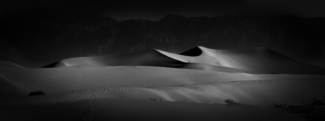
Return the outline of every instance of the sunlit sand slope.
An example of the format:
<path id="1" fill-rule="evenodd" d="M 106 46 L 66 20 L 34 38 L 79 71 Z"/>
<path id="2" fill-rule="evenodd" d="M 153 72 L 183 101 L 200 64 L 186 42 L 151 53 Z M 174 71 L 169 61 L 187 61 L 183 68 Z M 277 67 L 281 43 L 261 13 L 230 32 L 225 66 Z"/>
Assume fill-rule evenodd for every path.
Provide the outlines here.
<path id="1" fill-rule="evenodd" d="M 157 95 L 164 100 L 173 101 L 185 101 L 207 103 L 220 103 L 226 98 L 231 98 L 242 103 L 255 104 L 270 104 L 278 101 L 281 102 L 296 103 L 295 101 L 301 103 L 303 99 L 310 100 L 312 96 L 320 98 L 324 98 L 324 90 L 322 86 L 325 84 L 325 80 L 324 76 L 306 75 L 299 75 L 277 74 L 278 75 L 267 74 L 226 73 L 210 71 L 190 70 L 156 67 L 140 67 L 76 67 L 64 68 L 42 69 L 21 69 L 13 68 L 0 70 L 0 71 L 8 81 L 14 84 L 21 89 L 29 91 L 42 90 L 48 94 L 58 93 L 90 89 L 120 87 L 132 87 L 153 88 L 150 92 L 154 92 L 154 95 Z"/>
<path id="2" fill-rule="evenodd" d="M 147 50 L 149 51 L 144 51 L 135 53 L 119 55 L 115 56 L 104 56 L 86 57 L 82 57 L 70 58 L 66 59 L 44 66 L 45 67 L 64 67 L 83 66 L 134 66 L 136 65 L 141 66 L 149 66 L 170 67 L 182 67 L 185 63 L 179 61 L 168 57 L 162 54 L 155 50 Z"/>
<path id="3" fill-rule="evenodd" d="M 1 75 L 0 78 L 0 98 L 5 97 L 10 97 L 23 96 L 27 96 L 27 92 L 24 91 L 18 88 L 3 77 Z"/>
<path id="4" fill-rule="evenodd" d="M 318 74 L 325 75 L 325 69 L 320 67 L 301 62 L 285 56 L 269 49 L 265 48 L 252 48 L 232 50 L 216 50 L 207 48 L 199 46 L 184 52 L 180 54 L 180 55 L 162 51 L 160 52 L 167 56 L 183 62 L 196 63 L 202 63 L 212 65 L 227 67 L 245 70 L 258 72 L 263 73 L 273 73 L 279 74 L 277 73 L 294 74 Z"/>

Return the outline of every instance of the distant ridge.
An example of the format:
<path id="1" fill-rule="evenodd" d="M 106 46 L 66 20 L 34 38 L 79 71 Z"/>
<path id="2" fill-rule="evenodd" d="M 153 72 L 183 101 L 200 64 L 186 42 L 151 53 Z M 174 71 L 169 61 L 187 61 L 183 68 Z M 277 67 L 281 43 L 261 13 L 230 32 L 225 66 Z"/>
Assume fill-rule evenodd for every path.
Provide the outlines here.
<path id="1" fill-rule="evenodd" d="M 0 36 L 3 50 L 0 53 L 4 55 L 12 53 L 10 48 L 20 48 L 13 50 L 17 53 L 31 53 L 19 56 L 25 56 L 19 61 L 14 61 L 26 67 L 34 67 L 40 63 L 45 63 L 57 61 L 67 57 L 79 56 L 86 53 L 101 54 L 120 54 L 154 48 L 157 48 L 179 52 L 198 45 L 201 45 L 213 48 L 228 48 L 249 47 L 264 46 L 287 54 L 298 59 L 304 58 L 308 61 L 318 60 L 322 63 L 324 43 L 324 34 L 317 34 L 324 30 L 325 26 L 324 22 L 325 18 L 303 18 L 291 16 L 257 17 L 246 15 L 226 15 L 211 17 L 185 17 L 170 14 L 157 21 L 141 20 L 134 20 L 117 21 L 112 18 L 96 13 L 86 12 L 67 13 L 62 16 L 55 17 L 45 16 L 37 16 L 41 13 L 26 12 L 30 14 L 17 14 L 6 17 L 0 25 L 3 29 Z M 13 55 L 1 56 L 0 60 L 8 60 L 13 61 Z M 49 43 L 53 43 L 51 45 L 43 46 Z M 46 57 L 53 54 L 57 56 Z M 17 43 L 24 43 L 24 45 L 16 44 Z M 41 40 L 36 38 L 42 36 Z M 39 30 L 44 30 L 40 34 Z M 57 50 L 59 45 L 61 50 Z M 93 42 L 94 38 L 98 41 Z M 29 15 L 37 15 L 33 17 Z M 32 25 L 26 23 L 34 23 Z M 55 13 L 58 11 L 51 11 Z"/>

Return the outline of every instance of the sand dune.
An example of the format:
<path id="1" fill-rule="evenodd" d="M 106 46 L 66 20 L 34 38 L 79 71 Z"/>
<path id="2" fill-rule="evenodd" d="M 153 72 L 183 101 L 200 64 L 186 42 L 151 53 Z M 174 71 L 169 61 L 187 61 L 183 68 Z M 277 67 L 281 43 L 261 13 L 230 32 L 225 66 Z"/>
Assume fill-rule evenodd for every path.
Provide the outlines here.
<path id="1" fill-rule="evenodd" d="M 325 69 L 320 67 L 298 61 L 273 51 L 266 48 L 251 48 L 232 50 L 215 50 L 207 48 L 200 46 L 194 48 L 179 54 L 170 53 L 165 51 L 155 49 L 153 50 L 121 55 L 113 56 L 84 57 L 71 58 L 65 59 L 55 63 L 50 64 L 43 67 L 53 67 L 94 66 L 153 66 L 160 67 L 183 68 L 187 69 L 208 70 L 219 71 L 223 72 L 244 73 L 254 73 L 277 74 L 281 73 L 286 74 L 316 74 L 325 75 Z"/>
<path id="2" fill-rule="evenodd" d="M 167 56 L 180 61 L 185 62 L 198 63 L 202 63 L 206 64 L 226 67 L 244 70 L 257 72 L 262 73 L 267 73 L 276 74 L 280 73 L 289 74 L 318 74 L 325 75 L 325 69 L 320 67 L 301 62 L 285 56 L 269 49 L 265 48 L 251 48 L 232 50 L 215 50 L 199 46 L 179 54 L 181 55 L 160 51 Z"/>
<path id="3" fill-rule="evenodd" d="M 300 105 L 314 97 L 325 100 L 323 88 L 325 77 L 320 75 L 265 74 L 233 73 L 214 71 L 183 69 L 158 67 L 138 66 L 90 66 L 88 67 L 50 68 L 45 69 L 19 68 L 0 68 L 0 74 L 4 76 L 3 80 L 10 82 L 16 86 L 27 91 L 42 90 L 46 93 L 51 95 L 28 97 L 5 98 L 0 101 L 0 117 L 19 120 L 23 119 L 40 120 L 58 120 L 62 118 L 70 120 L 88 120 L 92 119 L 105 120 L 111 119 L 128 120 L 128 118 L 143 120 L 152 120 L 160 116 L 159 120 L 264 120 L 303 120 L 303 118 L 292 114 L 279 111 L 272 108 L 264 109 L 262 107 L 246 106 L 245 105 L 235 106 L 220 105 L 217 103 L 224 103 L 224 99 L 232 99 L 237 102 L 245 104 L 269 106 L 275 103 L 284 103 L 294 105 Z M 227 71 L 228 67 L 223 70 Z"/>
<path id="4" fill-rule="evenodd" d="M 224 103 L 224 99 L 232 99 L 237 102 L 244 104 L 269 106 L 275 103 L 284 103 L 292 105 L 300 105 L 314 97 L 321 99 L 325 99 L 325 92 L 323 86 L 325 82 L 324 69 L 294 60 L 271 50 L 263 48 L 256 48 L 233 50 L 214 50 L 199 46 L 190 50 L 180 54 L 171 53 L 159 50 L 155 50 L 116 56 L 82 57 L 65 59 L 45 66 L 54 68 L 23 68 L 11 63 L 2 63 L 0 70 L 0 81 L 1 85 L 0 94 L 1 99 L 0 102 L 0 117 L 6 117 L 15 118 L 18 116 L 12 112 L 20 113 L 21 106 L 26 107 L 32 106 L 38 114 L 42 112 L 44 106 L 50 107 L 55 110 L 46 110 L 42 120 L 47 118 L 48 113 L 53 113 L 62 112 L 62 109 L 57 107 L 66 107 L 71 112 L 77 110 L 89 111 L 85 117 L 79 119 L 98 117 L 105 117 L 102 119 L 108 119 L 107 114 L 101 112 L 109 112 L 110 116 L 113 114 L 124 115 L 113 117 L 119 119 L 124 119 L 125 114 L 136 119 L 153 120 L 151 115 L 160 116 L 162 120 L 178 120 L 182 119 L 191 120 L 224 120 L 222 119 L 237 120 L 232 115 L 221 118 L 220 111 L 228 115 L 232 113 L 230 109 L 217 104 Z M 241 107 L 235 107 L 238 113 L 242 114 L 243 118 L 248 116 L 254 120 L 263 120 L 264 117 L 255 117 L 257 113 L 271 117 L 277 117 L 276 120 L 285 120 L 282 114 L 265 111 L 254 108 L 255 112 L 251 113 Z M 7 98 L 10 96 L 20 96 L 35 90 L 41 90 L 50 95 L 31 97 L 17 97 Z M 79 112 L 74 114 L 84 116 L 85 112 Z M 162 118 L 171 115 L 179 118 Z M 12 114 L 3 112 L 10 109 Z M 150 114 L 149 118 L 141 113 Z M 200 104 L 194 103 L 206 103 L 214 105 Z M 138 106 L 134 106 L 134 102 L 137 102 Z M 191 117 L 191 116 L 200 113 L 200 115 Z M 31 112 L 29 115 L 37 115 Z M 72 115 L 73 119 L 78 117 Z M 28 117 L 27 114 L 22 117 Z M 201 117 L 197 119 L 194 117 Z"/>
<path id="5" fill-rule="evenodd" d="M 0 76 L 0 98 L 7 97 L 25 96 L 27 96 L 27 92 L 24 91 L 18 88 L 14 85 L 9 82 L 4 77 Z"/>
<path id="6" fill-rule="evenodd" d="M 168 67 L 180 67 L 184 66 L 185 63 L 175 60 L 164 55 L 155 50 L 147 50 L 149 51 L 144 51 L 135 53 L 119 55 L 115 56 L 106 56 L 86 57 L 82 57 L 70 58 L 66 59 L 44 66 L 45 68 L 48 67 L 63 67 L 84 66 L 147 66 Z"/>

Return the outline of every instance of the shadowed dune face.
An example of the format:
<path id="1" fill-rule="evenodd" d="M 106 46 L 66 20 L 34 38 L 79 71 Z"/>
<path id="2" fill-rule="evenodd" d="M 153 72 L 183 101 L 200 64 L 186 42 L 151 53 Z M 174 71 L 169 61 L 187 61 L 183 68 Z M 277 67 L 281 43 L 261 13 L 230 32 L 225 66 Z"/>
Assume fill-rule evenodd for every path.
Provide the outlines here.
<path id="1" fill-rule="evenodd" d="M 195 56 L 193 57 L 198 56 L 202 55 L 203 52 L 202 51 L 200 47 L 198 46 L 196 47 L 195 47 L 184 52 L 180 53 L 180 55 L 189 56 Z"/>
<path id="2" fill-rule="evenodd" d="M 6 80 L 4 77 L 0 76 L 0 98 L 3 97 L 12 97 L 23 96 L 27 96 L 27 92 L 24 91 L 20 89 L 14 85 L 10 83 L 10 80 Z"/>

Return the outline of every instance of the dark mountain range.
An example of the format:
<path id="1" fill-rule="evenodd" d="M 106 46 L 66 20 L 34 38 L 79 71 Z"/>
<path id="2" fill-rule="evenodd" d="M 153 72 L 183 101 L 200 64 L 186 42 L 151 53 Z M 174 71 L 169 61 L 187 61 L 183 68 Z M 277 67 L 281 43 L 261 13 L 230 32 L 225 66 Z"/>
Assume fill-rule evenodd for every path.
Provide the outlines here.
<path id="1" fill-rule="evenodd" d="M 324 57 L 325 23 L 325 18 L 304 18 L 293 16 L 256 17 L 252 16 L 236 15 L 228 15 L 212 17 L 193 17 L 187 18 L 182 16 L 170 14 L 158 21 L 141 20 L 133 19 L 131 20 L 117 21 L 109 17 L 105 17 L 100 14 L 83 12 L 75 13 L 53 12 L 27 13 L 20 15 L 13 15 L 2 17 L 0 25 L 0 49 L 0 60 L 10 61 L 28 67 L 36 67 L 66 58 L 81 56 L 89 56 L 109 54 L 118 54 L 135 52 L 155 48 L 167 51 L 178 53 L 198 45 L 218 49 L 226 49 L 252 47 L 267 47 L 294 58 L 305 60 L 316 60 Z"/>

